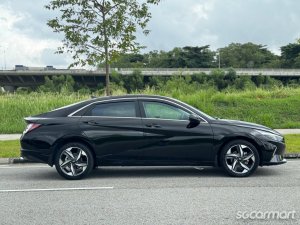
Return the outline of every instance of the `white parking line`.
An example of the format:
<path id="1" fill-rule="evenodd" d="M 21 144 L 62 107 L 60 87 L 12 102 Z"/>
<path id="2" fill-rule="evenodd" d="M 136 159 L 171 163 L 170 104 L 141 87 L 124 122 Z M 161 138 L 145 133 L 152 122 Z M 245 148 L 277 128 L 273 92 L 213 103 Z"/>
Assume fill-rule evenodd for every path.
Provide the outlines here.
<path id="1" fill-rule="evenodd" d="M 57 188 L 39 189 L 20 189 L 4 190 L 0 190 L 0 193 L 17 192 L 36 192 L 53 191 L 66 191 L 83 190 L 99 190 L 108 189 L 112 189 L 115 187 L 83 187 L 79 188 Z"/>

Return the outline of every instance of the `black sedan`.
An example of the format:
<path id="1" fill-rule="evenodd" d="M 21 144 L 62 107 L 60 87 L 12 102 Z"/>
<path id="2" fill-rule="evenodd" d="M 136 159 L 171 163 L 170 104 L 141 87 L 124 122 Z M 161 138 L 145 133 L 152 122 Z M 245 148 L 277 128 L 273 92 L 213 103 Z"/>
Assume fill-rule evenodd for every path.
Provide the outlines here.
<path id="1" fill-rule="evenodd" d="M 218 119 L 214 118 L 183 102 L 167 97 L 147 95 L 126 95 L 97 98 L 81 102 L 38 115 L 30 117 L 25 119 L 28 124 L 21 138 L 21 153 L 22 157 L 48 164 L 55 167 L 60 175 L 68 179 L 80 179 L 88 175 L 95 167 L 102 166 L 215 166 L 222 167 L 230 176 L 243 177 L 248 176 L 254 172 L 258 166 L 281 164 L 287 162 L 284 158 L 285 145 L 283 136 L 274 130 L 261 125 L 239 121 Z"/>

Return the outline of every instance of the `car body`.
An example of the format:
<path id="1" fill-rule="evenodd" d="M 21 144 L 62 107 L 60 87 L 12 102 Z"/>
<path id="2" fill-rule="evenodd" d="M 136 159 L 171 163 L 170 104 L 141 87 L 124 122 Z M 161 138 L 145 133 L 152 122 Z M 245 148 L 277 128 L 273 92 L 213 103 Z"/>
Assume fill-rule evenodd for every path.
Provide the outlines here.
<path id="1" fill-rule="evenodd" d="M 285 163 L 284 154 L 285 148 L 284 137 L 276 131 L 261 125 L 239 121 L 218 119 L 212 117 L 187 104 L 172 98 L 152 95 L 125 95 L 96 98 L 81 102 L 31 117 L 25 118 L 28 125 L 21 138 L 21 153 L 22 157 L 56 166 L 59 173 L 67 179 L 79 179 L 87 175 L 94 167 L 101 166 L 222 166 L 229 175 L 241 177 L 250 175 L 258 166 L 273 165 Z"/>

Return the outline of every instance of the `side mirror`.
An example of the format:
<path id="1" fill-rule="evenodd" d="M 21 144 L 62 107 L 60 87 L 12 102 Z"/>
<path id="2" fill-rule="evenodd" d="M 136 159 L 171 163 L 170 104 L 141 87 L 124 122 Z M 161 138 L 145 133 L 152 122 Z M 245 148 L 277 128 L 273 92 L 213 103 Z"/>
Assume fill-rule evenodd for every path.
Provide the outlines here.
<path id="1" fill-rule="evenodd" d="M 195 114 L 191 114 L 189 117 L 189 119 L 190 123 L 188 124 L 187 128 L 191 128 L 195 127 L 199 125 L 201 121 L 200 117 Z"/>

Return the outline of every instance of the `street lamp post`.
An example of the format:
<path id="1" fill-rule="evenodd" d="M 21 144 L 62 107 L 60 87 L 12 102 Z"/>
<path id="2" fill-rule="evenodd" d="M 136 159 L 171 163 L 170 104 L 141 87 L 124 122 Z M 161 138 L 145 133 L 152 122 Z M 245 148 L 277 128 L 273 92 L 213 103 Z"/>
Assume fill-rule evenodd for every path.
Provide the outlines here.
<path id="1" fill-rule="evenodd" d="M 4 47 L 4 69 L 6 70 L 7 69 L 6 66 L 6 49 Z"/>
<path id="2" fill-rule="evenodd" d="M 219 53 L 218 55 L 219 57 L 218 56 L 219 69 L 221 68 L 221 52 L 219 48 L 218 53 Z"/>
<path id="3" fill-rule="evenodd" d="M 2 70 L 6 70 L 6 48 L 4 46 L 0 46 L 0 48 L 4 49 L 3 50 L 2 52 L 3 54 L 3 59 Z"/>

